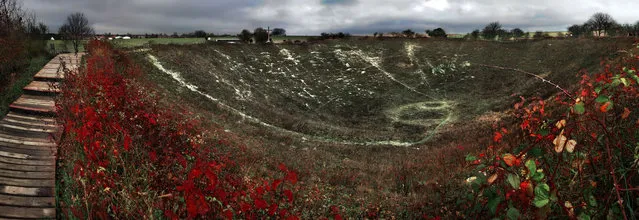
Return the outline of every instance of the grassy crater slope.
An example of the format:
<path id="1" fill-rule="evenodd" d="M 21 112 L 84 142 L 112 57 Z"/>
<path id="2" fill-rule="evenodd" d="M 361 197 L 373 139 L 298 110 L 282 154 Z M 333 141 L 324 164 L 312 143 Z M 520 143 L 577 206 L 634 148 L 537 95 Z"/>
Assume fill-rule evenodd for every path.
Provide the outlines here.
<path id="1" fill-rule="evenodd" d="M 154 45 L 146 59 L 183 82 L 181 86 L 195 90 L 202 96 L 208 95 L 212 105 L 222 103 L 235 112 L 260 122 L 270 128 L 294 133 L 306 138 L 341 143 L 410 145 L 427 141 L 442 125 L 470 120 L 486 112 L 505 110 L 519 95 L 548 97 L 558 91 L 553 87 L 522 73 L 485 67 L 480 64 L 515 68 L 536 73 L 566 88 L 577 80 L 578 70 L 596 68 L 600 59 L 616 52 L 618 48 L 628 48 L 632 42 L 628 40 L 607 39 L 603 40 L 557 40 L 514 42 L 407 40 L 371 40 L 331 41 L 319 44 L 301 45 L 237 45 L 215 44 L 193 45 Z"/>

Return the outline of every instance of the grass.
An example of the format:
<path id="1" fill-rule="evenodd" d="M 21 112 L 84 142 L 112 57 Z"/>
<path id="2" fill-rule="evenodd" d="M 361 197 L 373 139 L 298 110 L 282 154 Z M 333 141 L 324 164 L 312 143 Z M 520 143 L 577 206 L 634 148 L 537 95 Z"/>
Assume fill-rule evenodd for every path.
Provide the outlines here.
<path id="1" fill-rule="evenodd" d="M 45 49 L 49 50 L 50 49 L 50 45 L 53 44 L 55 47 L 56 52 L 60 53 L 69 52 L 73 52 L 73 45 L 70 41 L 58 40 L 48 40 L 46 46 L 47 48 Z M 85 41 L 79 45 L 79 52 L 85 52 L 84 45 L 87 42 Z"/>
<path id="2" fill-rule="evenodd" d="M 356 218 L 371 210 L 381 217 L 416 218 L 423 212 L 436 213 L 455 219 L 458 208 L 454 205 L 466 194 L 460 188 L 469 171 L 464 166 L 464 155 L 488 147 L 492 132 L 491 127 L 501 119 L 509 120 L 503 112 L 508 110 L 519 95 L 549 97 L 557 92 L 554 88 L 527 76 L 507 71 L 491 69 L 476 64 L 490 64 L 517 68 L 545 75 L 549 79 L 565 87 L 578 80 L 578 72 L 583 68 L 591 70 L 597 68 L 600 59 L 630 45 L 632 41 L 598 40 L 551 40 L 515 42 L 401 40 L 337 41 L 307 45 L 181 45 L 155 46 L 151 53 L 159 58 L 166 68 L 180 73 L 185 81 L 198 87 L 198 91 L 208 94 L 241 111 L 282 128 L 312 136 L 323 136 L 336 142 L 317 141 L 255 124 L 197 93 L 192 92 L 150 64 L 145 54 L 137 54 L 136 58 L 151 80 L 158 84 L 168 96 L 164 102 L 179 103 L 204 117 L 205 124 L 220 124 L 230 133 L 240 136 L 246 143 L 246 152 L 234 152 L 253 158 L 249 172 L 259 172 L 277 162 L 286 161 L 289 166 L 302 171 L 300 195 L 305 196 L 305 218 L 315 218 L 327 208 L 335 204 L 348 216 Z M 393 139 L 411 140 L 424 135 L 424 126 L 389 121 L 385 112 L 415 103 L 433 100 L 448 101 L 457 120 L 444 124 L 430 142 L 410 147 L 343 145 L 340 140 L 360 141 Z M 433 116 L 429 111 L 401 111 L 413 115 L 401 115 L 400 121 L 425 121 Z M 456 68 L 464 62 L 471 62 L 468 68 Z M 444 72 L 432 71 L 439 66 Z M 315 96 L 306 95 L 304 88 Z M 314 199 L 314 192 L 322 199 Z"/>
<path id="3" fill-rule="evenodd" d="M 129 48 L 143 46 L 148 44 L 157 45 L 176 44 L 180 45 L 195 44 L 201 44 L 207 42 L 204 38 L 148 38 L 144 39 L 116 39 L 109 41 L 117 47 L 125 48 Z M 49 49 L 49 44 L 53 43 L 57 51 L 63 50 L 66 44 L 66 49 L 70 51 L 74 48 L 70 42 L 65 42 L 61 40 L 49 40 L 47 44 L 47 49 Z M 301 41 L 306 41 L 308 38 L 308 36 L 276 36 L 272 38 L 275 43 L 281 43 L 285 40 L 290 41 L 300 40 Z M 211 41 L 218 40 L 235 40 L 239 38 L 234 37 L 213 37 Z M 82 44 L 80 47 L 80 52 L 84 51 L 84 47 Z"/>
<path id="4" fill-rule="evenodd" d="M 23 88 L 27 85 L 33 80 L 33 76 L 40 70 L 49 62 L 50 58 L 51 57 L 42 56 L 33 58 L 29 62 L 28 67 L 22 73 L 17 75 L 13 80 L 13 83 L 3 91 L 0 94 L 0 115 L 4 116 L 8 113 L 9 109 L 9 105 L 17 99 L 23 94 Z"/>

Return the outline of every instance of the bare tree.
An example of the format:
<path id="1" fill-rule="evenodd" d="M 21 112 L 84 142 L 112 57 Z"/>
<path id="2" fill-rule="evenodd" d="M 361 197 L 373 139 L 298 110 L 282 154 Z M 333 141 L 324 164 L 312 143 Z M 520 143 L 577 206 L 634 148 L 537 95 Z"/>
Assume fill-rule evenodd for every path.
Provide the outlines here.
<path id="1" fill-rule="evenodd" d="M 498 22 L 492 22 L 487 25 L 484 28 L 482 32 L 484 39 L 493 40 L 499 33 L 501 29 L 502 31 L 502 25 Z"/>
<path id="2" fill-rule="evenodd" d="M 71 14 L 67 18 L 67 22 L 59 28 L 59 33 L 62 35 L 68 40 L 72 42 L 74 50 L 76 54 L 79 52 L 79 46 L 82 41 L 94 34 L 94 29 L 90 26 L 88 20 L 84 14 L 79 12 Z"/>
<path id="3" fill-rule="evenodd" d="M 608 14 L 599 12 L 597 13 L 596 13 L 589 19 L 587 23 L 592 29 L 596 34 L 598 37 L 603 35 L 601 34 L 606 33 L 612 29 L 618 23 Z"/>

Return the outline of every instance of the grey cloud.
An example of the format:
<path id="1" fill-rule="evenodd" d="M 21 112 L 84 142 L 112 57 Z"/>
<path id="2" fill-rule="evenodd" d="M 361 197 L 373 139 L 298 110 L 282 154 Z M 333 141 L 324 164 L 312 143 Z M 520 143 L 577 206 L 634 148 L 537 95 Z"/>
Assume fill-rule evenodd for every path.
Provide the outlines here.
<path id="1" fill-rule="evenodd" d="M 53 30 L 57 30 L 67 15 L 73 12 L 85 12 L 98 33 L 107 32 L 127 32 L 134 33 L 157 32 L 189 32 L 199 29 L 216 33 L 236 33 L 243 29 L 253 29 L 260 26 L 283 27 L 290 34 L 310 35 L 322 32 L 343 31 L 358 34 L 372 33 L 378 31 L 399 31 L 410 28 L 418 32 L 437 27 L 442 27 L 452 33 L 464 33 L 481 28 L 488 22 L 499 21 L 507 28 L 518 27 L 528 31 L 543 30 L 563 30 L 571 24 L 582 23 L 591 15 L 598 11 L 609 13 L 621 23 L 635 23 L 639 18 L 630 8 L 639 8 L 639 1 L 615 0 L 585 0 L 577 2 L 569 0 L 389 0 L 150 0 L 23 0 L 25 8 L 30 9 Z"/>

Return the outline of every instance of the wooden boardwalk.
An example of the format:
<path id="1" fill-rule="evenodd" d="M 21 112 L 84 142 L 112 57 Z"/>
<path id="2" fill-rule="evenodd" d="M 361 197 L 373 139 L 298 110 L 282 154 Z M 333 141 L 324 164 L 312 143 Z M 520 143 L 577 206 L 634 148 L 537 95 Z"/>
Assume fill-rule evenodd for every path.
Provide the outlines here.
<path id="1" fill-rule="evenodd" d="M 62 130 L 56 123 L 56 111 L 54 97 L 59 91 L 59 82 L 64 79 L 61 63 L 61 59 L 66 63 L 67 69 L 77 68 L 82 54 L 60 54 L 53 59 L 41 70 L 34 77 L 34 81 L 24 88 L 24 94 L 10 105 L 10 111 L 0 122 L 0 219 L 23 218 L 56 218 L 55 191 L 55 161 L 57 153 L 57 146 Z"/>

